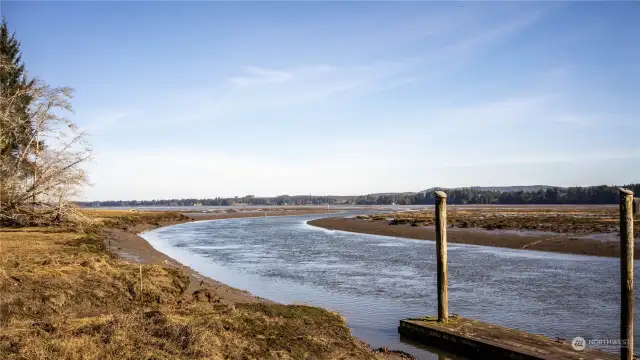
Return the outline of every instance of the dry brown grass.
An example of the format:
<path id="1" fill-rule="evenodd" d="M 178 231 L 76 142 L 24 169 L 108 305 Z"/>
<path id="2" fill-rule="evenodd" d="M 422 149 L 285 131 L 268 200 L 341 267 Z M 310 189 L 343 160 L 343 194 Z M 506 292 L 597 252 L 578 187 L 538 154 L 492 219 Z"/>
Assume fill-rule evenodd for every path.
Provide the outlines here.
<path id="1" fill-rule="evenodd" d="M 354 339 L 340 316 L 319 308 L 298 305 L 260 304 L 222 304 L 217 302 L 215 295 L 202 290 L 193 294 L 185 293 L 190 279 L 182 270 L 164 268 L 157 265 L 142 265 L 142 287 L 138 265 L 126 262 L 113 256 L 105 250 L 101 233 L 80 234 L 45 228 L 0 229 L 0 359 L 312 359 L 367 359 L 375 357 L 368 348 Z M 160 222 L 172 219 L 175 215 L 139 214 L 123 216 L 100 212 L 100 222 L 127 227 L 147 221 Z"/>
<path id="2" fill-rule="evenodd" d="M 127 216 L 135 215 L 142 216 L 150 216 L 157 215 L 163 212 L 141 211 L 133 210 L 128 210 L 112 209 L 114 210 L 106 209 L 99 209 L 87 208 L 80 210 L 84 213 L 95 218 L 109 218 Z"/>
<path id="3" fill-rule="evenodd" d="M 92 218 L 99 224 L 108 227 L 115 227 L 122 228 L 128 226 L 133 226 L 141 224 L 159 225 L 165 223 L 184 221 L 186 217 L 185 215 L 175 212 L 155 212 L 149 211 L 145 212 L 121 210 L 109 210 L 83 209 L 82 212 Z"/>

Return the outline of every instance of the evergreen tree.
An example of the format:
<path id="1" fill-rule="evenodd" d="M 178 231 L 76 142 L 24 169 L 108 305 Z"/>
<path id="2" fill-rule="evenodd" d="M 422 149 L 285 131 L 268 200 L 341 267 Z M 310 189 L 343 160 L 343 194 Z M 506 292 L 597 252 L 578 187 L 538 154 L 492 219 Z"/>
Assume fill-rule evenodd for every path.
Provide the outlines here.
<path id="1" fill-rule="evenodd" d="M 29 106 L 33 100 L 29 92 L 35 85 L 35 79 L 29 79 L 27 75 L 20 50 L 20 42 L 16 39 L 15 34 L 10 32 L 5 18 L 3 17 L 0 27 L 0 95 L 2 99 L 12 99 L 1 103 L 1 109 L 3 118 L 3 126 L 0 130 L 0 157 L 7 158 L 14 158 L 20 149 L 28 146 L 34 132 L 34 127 L 29 120 L 28 112 Z"/>

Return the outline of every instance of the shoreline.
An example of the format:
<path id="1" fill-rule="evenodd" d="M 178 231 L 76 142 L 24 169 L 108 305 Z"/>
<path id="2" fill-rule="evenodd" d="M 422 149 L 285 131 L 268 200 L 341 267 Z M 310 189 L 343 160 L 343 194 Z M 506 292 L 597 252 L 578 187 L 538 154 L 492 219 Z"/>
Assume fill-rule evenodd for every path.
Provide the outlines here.
<path id="1" fill-rule="evenodd" d="M 578 255 L 609 257 L 620 257 L 620 246 L 618 241 L 612 241 L 587 239 L 584 235 L 575 235 L 558 233 L 548 234 L 527 234 L 526 232 L 489 230 L 470 228 L 465 229 L 452 227 L 447 227 L 447 240 L 451 243 L 465 244 L 513 249 L 524 250 L 530 250 Z M 387 221 L 377 220 L 365 220 L 350 218 L 331 217 L 308 221 L 307 224 L 329 230 L 337 230 L 356 233 L 435 241 L 435 228 L 406 225 L 390 225 Z M 635 259 L 640 259 L 640 249 L 636 244 Z"/>
<path id="2" fill-rule="evenodd" d="M 183 214 L 183 220 L 163 222 L 155 224 L 139 224 L 126 229 L 110 228 L 105 229 L 105 235 L 104 244 L 109 251 L 124 260 L 133 263 L 160 265 L 164 267 L 179 269 L 185 272 L 189 277 L 189 285 L 185 293 L 194 295 L 199 293 L 203 296 L 211 297 L 215 303 L 226 304 L 277 304 L 277 302 L 256 296 L 245 290 L 235 288 L 204 275 L 157 250 L 144 238 L 139 235 L 144 232 L 185 223 L 238 218 L 259 217 L 263 214 L 245 213 L 219 213 L 202 216 L 192 216 Z M 390 360 L 415 359 L 414 357 L 401 351 L 391 350 L 385 347 L 375 349 L 365 342 L 355 337 L 353 338 L 371 350 L 372 355 L 382 359 Z M 296 211 L 294 215 L 290 211 L 274 212 L 268 216 L 285 216 L 308 215 L 322 213 L 327 211 Z"/>
<path id="3" fill-rule="evenodd" d="M 155 249 L 147 240 L 140 236 L 142 233 L 164 227 L 199 221 L 206 221 L 239 218 L 264 217 L 263 213 L 253 212 L 233 212 L 229 213 L 205 213 L 201 214 L 181 213 L 184 219 L 177 221 L 171 221 L 154 224 L 137 224 L 126 229 L 110 228 L 106 229 L 105 245 L 107 249 L 121 258 L 130 262 L 145 264 L 151 264 L 180 269 L 189 275 L 190 283 L 187 292 L 191 293 L 203 289 L 208 289 L 218 295 L 221 303 L 235 303 L 239 302 L 248 303 L 262 302 L 271 303 L 275 302 L 253 295 L 247 291 L 234 288 L 209 277 L 205 276 L 165 254 Z M 308 215 L 326 213 L 326 211 L 306 210 L 283 210 L 271 211 L 267 217 L 276 216 L 285 216 Z"/>

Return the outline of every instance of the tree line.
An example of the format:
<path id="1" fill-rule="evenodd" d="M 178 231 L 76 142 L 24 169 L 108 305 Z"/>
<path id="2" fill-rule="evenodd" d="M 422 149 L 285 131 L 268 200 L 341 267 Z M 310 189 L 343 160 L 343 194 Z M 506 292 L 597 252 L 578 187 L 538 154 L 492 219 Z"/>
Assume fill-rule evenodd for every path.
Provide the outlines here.
<path id="1" fill-rule="evenodd" d="M 473 188 L 458 188 L 452 189 L 436 188 L 416 193 L 405 193 L 375 194 L 356 196 L 316 196 L 308 195 L 294 196 L 284 195 L 273 197 L 260 197 L 250 196 L 227 198 L 197 199 L 193 198 L 185 199 L 114 201 L 102 201 L 82 202 L 78 205 L 89 207 L 108 206 L 122 206 L 126 207 L 145 206 L 218 206 L 247 205 L 263 206 L 304 205 L 413 205 L 433 205 L 435 200 L 434 195 L 434 190 L 443 190 L 447 192 L 447 203 L 452 204 L 587 204 L 615 204 L 619 202 L 618 186 L 601 185 L 585 187 L 552 187 L 531 191 L 522 190 L 512 191 L 488 190 Z M 636 194 L 640 193 L 640 183 L 620 186 L 632 190 Z"/>
<path id="2" fill-rule="evenodd" d="M 615 204 L 619 202 L 619 195 L 618 186 L 599 185 L 601 186 L 577 187 L 550 187 L 533 191 L 513 191 L 481 190 L 473 188 L 439 189 L 411 194 L 388 194 L 380 196 L 374 196 L 368 195 L 357 199 L 355 204 L 362 205 L 386 205 L 394 203 L 398 205 L 424 205 L 435 204 L 434 190 L 442 190 L 447 192 L 447 204 L 568 204 Z M 637 193 L 640 192 L 640 183 L 621 186 Z"/>
<path id="3" fill-rule="evenodd" d="M 345 196 L 343 197 L 321 196 L 296 196 L 282 195 L 274 197 L 260 197 L 250 196 L 227 198 L 220 198 L 222 197 L 198 199 L 194 198 L 176 199 L 150 200 L 129 200 L 127 201 L 119 200 L 79 202 L 77 204 L 84 207 L 116 207 L 155 206 L 223 206 L 246 205 L 265 206 L 310 205 L 353 204 L 354 197 Z"/>

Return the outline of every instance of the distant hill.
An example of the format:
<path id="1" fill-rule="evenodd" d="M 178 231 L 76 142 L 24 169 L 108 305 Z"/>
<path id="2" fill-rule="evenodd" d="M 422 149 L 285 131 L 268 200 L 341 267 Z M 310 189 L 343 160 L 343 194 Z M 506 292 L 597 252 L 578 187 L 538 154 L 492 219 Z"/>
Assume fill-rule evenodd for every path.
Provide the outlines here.
<path id="1" fill-rule="evenodd" d="M 452 190 L 471 189 L 481 191 L 494 191 L 505 192 L 528 191 L 532 191 L 545 190 L 549 188 L 562 188 L 562 187 L 547 185 L 524 185 L 520 186 L 497 186 L 493 187 L 489 186 L 476 186 L 468 187 L 448 188 L 434 187 L 421 191 L 424 192 L 432 192 L 436 190 Z"/>

